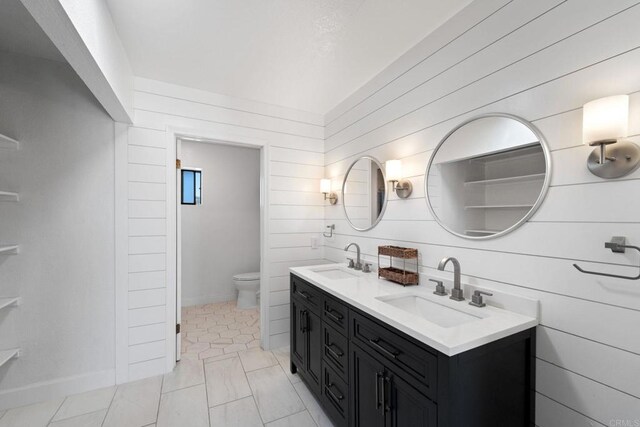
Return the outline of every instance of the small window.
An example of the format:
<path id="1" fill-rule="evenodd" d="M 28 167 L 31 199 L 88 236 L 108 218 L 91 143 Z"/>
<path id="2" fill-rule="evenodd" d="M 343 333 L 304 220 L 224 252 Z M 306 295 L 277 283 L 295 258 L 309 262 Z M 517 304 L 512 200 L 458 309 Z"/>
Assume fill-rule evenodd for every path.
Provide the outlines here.
<path id="1" fill-rule="evenodd" d="M 182 181 L 181 198 L 181 203 L 188 205 L 199 205 L 202 203 L 201 196 L 201 171 L 197 170 L 182 169 L 181 172 Z"/>

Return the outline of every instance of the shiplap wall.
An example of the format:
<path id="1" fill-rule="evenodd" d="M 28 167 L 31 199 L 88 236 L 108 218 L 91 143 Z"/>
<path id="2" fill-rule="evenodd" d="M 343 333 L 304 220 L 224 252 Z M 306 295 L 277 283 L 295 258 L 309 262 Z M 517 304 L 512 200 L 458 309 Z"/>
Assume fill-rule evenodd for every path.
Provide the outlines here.
<path id="1" fill-rule="evenodd" d="M 116 144 L 126 145 L 127 169 L 126 173 L 128 209 L 127 238 L 128 250 L 127 271 L 125 296 L 120 300 L 128 307 L 127 320 L 123 321 L 120 330 L 126 329 L 125 335 L 129 353 L 120 353 L 118 366 L 128 365 L 128 376 L 119 369 L 119 382 L 165 372 L 168 350 L 173 345 L 174 335 L 166 336 L 173 319 L 167 319 L 167 299 L 168 264 L 174 261 L 168 259 L 168 211 L 176 207 L 167 206 L 167 168 L 176 168 L 168 146 L 168 132 L 173 128 L 188 129 L 191 134 L 216 132 L 231 135 L 229 141 L 234 142 L 233 134 L 245 141 L 255 138 L 266 143 L 268 156 L 268 252 L 266 256 L 269 281 L 261 286 L 261 294 L 269 303 L 267 331 L 269 336 L 264 345 L 278 347 L 288 343 L 289 291 L 288 270 L 289 266 L 323 263 L 323 248 L 311 249 L 311 237 L 320 235 L 324 222 L 323 201 L 319 189 L 319 180 L 324 173 L 323 118 L 319 115 L 246 101 L 144 79 L 136 79 L 134 123 Z M 233 177 L 229 176 L 227 185 L 233 183 Z"/>
<path id="2" fill-rule="evenodd" d="M 325 172 L 337 189 L 349 164 L 360 155 L 372 155 L 382 161 L 402 158 L 405 175 L 413 182 L 414 192 L 408 200 L 399 200 L 392 194 L 383 222 L 369 232 L 357 233 L 346 224 L 341 206 L 325 206 L 325 224 L 336 224 L 336 237 L 325 240 L 325 255 L 332 261 L 345 261 L 344 245 L 353 241 L 360 244 L 367 260 L 375 261 L 376 246 L 390 243 L 419 248 L 421 273 L 448 278 L 450 274 L 436 271 L 437 262 L 446 255 L 459 258 L 466 283 L 540 299 L 540 322 L 537 350 L 537 425 L 547 427 L 597 425 L 636 425 L 615 422 L 640 423 L 640 282 L 582 275 L 570 265 L 575 261 L 588 268 L 621 274 L 637 274 L 638 253 L 613 254 L 602 245 L 614 235 L 627 236 L 631 244 L 640 244 L 640 170 L 622 179 L 604 181 L 588 173 L 586 159 L 591 149 L 581 145 L 582 105 L 589 100 L 615 94 L 631 94 L 631 138 L 640 143 L 640 6 L 636 1 L 560 0 L 477 0 L 331 111 L 326 117 Z M 507 112 L 532 121 L 545 136 L 552 151 L 552 185 L 540 210 L 523 227 L 504 237 L 482 242 L 465 240 L 447 233 L 430 216 L 424 197 L 424 170 L 435 146 L 448 131 L 467 118 L 486 112 Z"/>

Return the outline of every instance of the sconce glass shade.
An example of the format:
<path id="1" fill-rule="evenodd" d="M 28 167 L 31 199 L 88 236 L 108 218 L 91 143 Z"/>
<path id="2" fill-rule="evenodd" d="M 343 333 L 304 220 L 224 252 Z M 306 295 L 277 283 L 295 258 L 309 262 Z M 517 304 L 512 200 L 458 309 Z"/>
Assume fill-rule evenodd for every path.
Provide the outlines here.
<path id="1" fill-rule="evenodd" d="M 386 177 L 387 181 L 400 181 L 402 178 L 402 165 L 401 160 L 389 160 L 385 162 Z"/>
<path id="2" fill-rule="evenodd" d="M 629 97 L 626 95 L 619 95 L 602 98 L 592 101 L 584 105 L 583 110 L 583 143 L 589 145 L 596 145 L 603 142 L 613 142 L 628 135 L 629 107 Z"/>
<path id="3" fill-rule="evenodd" d="M 323 193 L 330 193 L 331 191 L 331 180 L 329 179 L 321 179 L 320 182 L 320 192 Z"/>

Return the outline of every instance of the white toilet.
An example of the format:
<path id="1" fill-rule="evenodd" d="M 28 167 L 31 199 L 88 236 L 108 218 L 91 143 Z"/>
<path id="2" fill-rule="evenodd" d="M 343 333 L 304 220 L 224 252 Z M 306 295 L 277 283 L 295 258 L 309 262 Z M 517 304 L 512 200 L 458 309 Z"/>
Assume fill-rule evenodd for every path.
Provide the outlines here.
<path id="1" fill-rule="evenodd" d="M 238 290 L 237 307 L 242 309 L 255 308 L 257 305 L 257 296 L 260 286 L 260 272 L 253 272 L 251 273 L 244 273 L 233 276 L 233 280 L 236 288 Z"/>

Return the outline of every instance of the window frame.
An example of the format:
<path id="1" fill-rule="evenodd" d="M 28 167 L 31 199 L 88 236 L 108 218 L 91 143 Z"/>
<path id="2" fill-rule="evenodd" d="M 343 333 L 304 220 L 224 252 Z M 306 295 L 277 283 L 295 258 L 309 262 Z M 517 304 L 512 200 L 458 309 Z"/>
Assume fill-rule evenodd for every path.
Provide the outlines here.
<path id="1" fill-rule="evenodd" d="M 195 168 L 181 168 L 181 176 L 180 201 L 181 205 L 185 205 L 192 206 L 202 205 L 202 170 Z M 193 203 L 185 202 L 185 183 L 184 176 L 187 171 L 193 173 Z M 197 184 L 198 180 L 196 178 L 199 174 L 200 188 L 200 201 L 198 204 L 197 189 L 198 189 Z"/>

